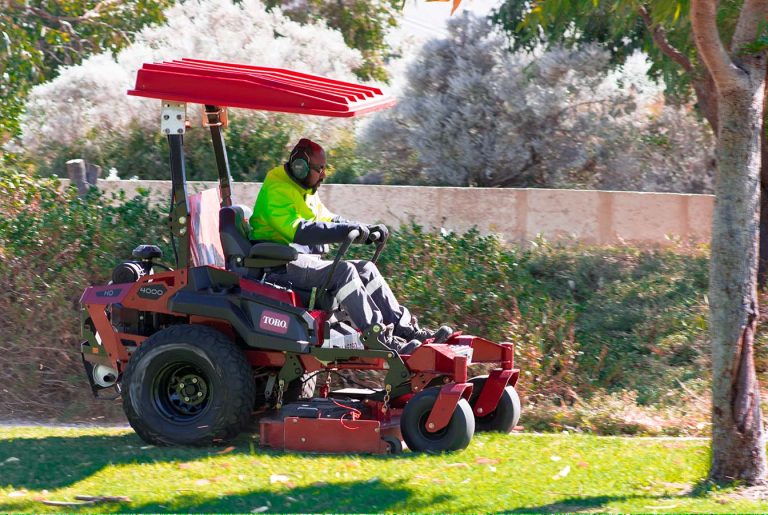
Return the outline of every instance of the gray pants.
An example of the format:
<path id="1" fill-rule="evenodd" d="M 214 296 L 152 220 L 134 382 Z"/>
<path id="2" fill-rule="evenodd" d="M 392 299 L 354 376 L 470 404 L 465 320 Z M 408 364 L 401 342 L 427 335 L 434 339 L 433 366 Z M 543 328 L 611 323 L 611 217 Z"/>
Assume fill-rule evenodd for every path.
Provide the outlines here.
<path id="1" fill-rule="evenodd" d="M 376 266 L 371 261 L 352 260 L 339 262 L 329 286 L 329 293 L 349 316 L 358 329 L 364 332 L 376 323 L 395 324 L 394 334 L 398 335 L 411 327 L 411 316 L 407 308 L 400 305 Z M 297 259 L 287 264 L 285 272 L 269 273 L 265 280 L 309 290 L 313 287 L 321 287 L 328 276 L 332 261 L 322 259 L 317 255 L 299 254 Z"/>

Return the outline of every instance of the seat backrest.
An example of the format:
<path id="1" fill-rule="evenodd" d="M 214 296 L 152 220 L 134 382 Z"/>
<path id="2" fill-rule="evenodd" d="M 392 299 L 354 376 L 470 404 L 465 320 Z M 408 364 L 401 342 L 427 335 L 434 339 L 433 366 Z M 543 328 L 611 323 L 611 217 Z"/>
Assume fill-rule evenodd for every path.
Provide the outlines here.
<path id="1" fill-rule="evenodd" d="M 190 221 L 189 231 L 190 235 L 190 266 L 212 266 L 221 268 L 226 266 L 221 240 L 217 215 L 220 208 L 219 193 L 216 187 L 189 195 Z"/>
<path id="2" fill-rule="evenodd" d="M 235 205 L 221 208 L 219 212 L 219 230 L 222 247 L 227 264 L 230 265 L 230 258 L 237 257 L 244 259 L 248 257 L 252 245 L 248 238 L 247 227 L 249 227 L 244 207 Z"/>

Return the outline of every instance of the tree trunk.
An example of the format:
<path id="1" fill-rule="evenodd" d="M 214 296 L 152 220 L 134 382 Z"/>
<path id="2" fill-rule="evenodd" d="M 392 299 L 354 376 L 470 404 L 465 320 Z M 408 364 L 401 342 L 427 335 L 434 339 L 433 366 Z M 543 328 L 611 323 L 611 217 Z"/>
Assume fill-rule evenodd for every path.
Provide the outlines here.
<path id="1" fill-rule="evenodd" d="M 768 279 L 768 135 L 766 135 L 765 117 L 768 112 L 768 89 L 764 97 L 763 110 L 764 124 L 761 133 L 761 168 L 760 172 L 761 194 L 760 208 L 759 249 L 758 272 L 758 287 L 761 291 L 766 288 L 766 282 Z"/>
<path id="2" fill-rule="evenodd" d="M 720 90 L 719 107 L 720 128 L 717 143 L 718 173 L 716 183 L 716 200 L 712 234 L 710 289 L 710 329 L 712 340 L 713 370 L 713 427 L 711 479 L 720 482 L 743 481 L 748 484 L 762 484 L 766 473 L 766 457 L 758 387 L 754 364 L 754 337 L 758 313 L 756 285 L 758 246 L 761 153 L 764 83 L 764 75 L 758 79 L 742 81 L 751 85 L 747 89 Z"/>
<path id="3" fill-rule="evenodd" d="M 723 46 L 717 24 L 719 0 L 691 0 L 691 22 L 697 50 L 717 86 L 718 110 L 716 201 L 713 219 L 709 294 L 713 373 L 713 411 L 711 480 L 722 483 L 741 481 L 749 485 L 765 483 L 766 456 L 759 391 L 754 364 L 754 338 L 758 314 L 757 291 L 761 148 L 768 52 L 754 44 L 763 30 L 762 26 L 768 14 L 768 0 L 744 0 L 730 43 L 730 52 Z"/>

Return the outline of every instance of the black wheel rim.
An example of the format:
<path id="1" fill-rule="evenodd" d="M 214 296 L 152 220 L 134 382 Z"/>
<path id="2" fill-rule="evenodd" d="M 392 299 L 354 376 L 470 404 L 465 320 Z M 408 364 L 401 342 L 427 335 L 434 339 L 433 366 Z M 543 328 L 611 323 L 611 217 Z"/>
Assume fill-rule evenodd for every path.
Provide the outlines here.
<path id="1" fill-rule="evenodd" d="M 475 418 L 477 422 L 481 423 L 488 424 L 494 421 L 496 417 L 497 411 L 498 410 L 495 410 L 490 413 L 484 416 L 479 416 L 475 415 Z"/>
<path id="2" fill-rule="evenodd" d="M 188 422 L 199 418 L 206 410 L 210 404 L 212 394 L 206 374 L 198 367 L 190 363 L 178 362 L 167 365 L 154 377 L 152 387 L 152 400 L 159 413 L 166 419 L 176 422 Z"/>

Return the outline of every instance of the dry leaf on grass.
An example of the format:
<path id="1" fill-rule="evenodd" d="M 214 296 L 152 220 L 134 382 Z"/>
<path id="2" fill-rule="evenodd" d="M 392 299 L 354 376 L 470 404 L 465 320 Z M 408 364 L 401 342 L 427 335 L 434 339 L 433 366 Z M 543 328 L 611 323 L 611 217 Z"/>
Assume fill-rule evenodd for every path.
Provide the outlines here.
<path id="1" fill-rule="evenodd" d="M 468 464 L 463 462 L 459 462 L 455 463 L 451 463 L 444 466 L 447 468 L 461 468 L 468 467 Z"/>
<path id="2" fill-rule="evenodd" d="M 278 483 L 285 483 L 289 481 L 289 476 L 281 474 L 272 474 L 270 477 L 270 482 L 271 484 Z"/>
<path id="3" fill-rule="evenodd" d="M 501 459 L 495 459 L 480 457 L 475 460 L 476 463 L 481 464 L 496 464 L 500 463 Z"/>
<path id="4" fill-rule="evenodd" d="M 220 455 L 229 453 L 235 450 L 237 448 L 233 446 L 229 446 L 222 450 L 216 453 L 216 454 Z"/>
<path id="5" fill-rule="evenodd" d="M 570 473 L 570 467 L 571 466 L 567 465 L 562 469 L 552 478 L 556 480 L 565 477 Z"/>
<path id="6" fill-rule="evenodd" d="M 210 480 L 206 479 L 200 479 L 195 481 L 195 485 L 198 486 L 203 486 L 207 485 L 211 483 Z"/>

